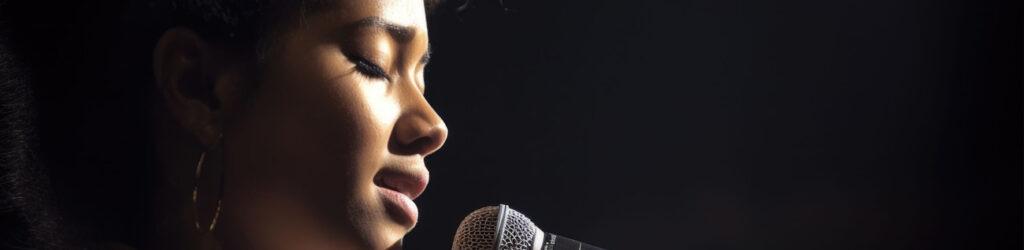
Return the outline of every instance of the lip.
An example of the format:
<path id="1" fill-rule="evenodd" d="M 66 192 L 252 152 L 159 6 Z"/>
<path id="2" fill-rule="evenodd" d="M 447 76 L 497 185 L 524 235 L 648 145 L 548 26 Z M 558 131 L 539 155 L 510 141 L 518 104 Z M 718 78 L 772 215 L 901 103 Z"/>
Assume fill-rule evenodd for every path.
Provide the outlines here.
<path id="1" fill-rule="evenodd" d="M 408 227 L 411 227 L 415 225 L 418 219 L 418 208 L 411 198 L 410 198 L 404 194 L 391 189 L 381 187 L 377 187 L 378 192 L 385 201 L 385 206 L 389 214 L 402 224 Z"/>
<path id="2" fill-rule="evenodd" d="M 380 170 L 374 178 L 373 182 L 376 186 L 377 192 L 383 200 L 385 207 L 390 215 L 401 224 L 411 228 L 415 225 L 418 219 L 418 208 L 413 200 L 423 193 L 428 182 L 428 175 L 424 168 L 408 167 L 404 168 L 400 167 L 385 167 Z"/>
<path id="3" fill-rule="evenodd" d="M 422 194 L 429 181 L 428 174 L 424 171 L 414 171 L 415 168 L 393 168 L 387 167 L 380 170 L 374 178 L 373 182 L 376 186 L 401 193 L 411 199 L 415 199 Z M 402 171 L 407 169 L 407 171 Z"/>

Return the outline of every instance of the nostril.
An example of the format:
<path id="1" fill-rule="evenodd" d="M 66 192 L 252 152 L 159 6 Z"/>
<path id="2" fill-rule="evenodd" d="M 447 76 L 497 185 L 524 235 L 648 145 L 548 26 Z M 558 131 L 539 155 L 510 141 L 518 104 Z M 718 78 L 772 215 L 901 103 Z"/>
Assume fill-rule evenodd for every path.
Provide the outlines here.
<path id="1" fill-rule="evenodd" d="M 429 154 L 432 150 L 434 141 L 431 137 L 422 137 L 417 139 L 412 143 L 410 147 L 417 153 L 423 155 Z"/>
<path id="2" fill-rule="evenodd" d="M 389 143 L 389 148 L 393 153 L 403 155 L 412 155 L 419 154 L 425 156 L 433 152 L 437 147 L 437 140 L 429 136 L 423 136 L 411 141 L 407 143 L 403 143 L 396 141 Z"/>
<path id="3" fill-rule="evenodd" d="M 427 109 L 419 110 L 423 112 L 408 112 L 399 117 L 394 126 L 388 146 L 393 153 L 404 155 L 417 155 L 425 156 L 430 154 L 437 150 L 444 142 L 447 132 L 447 128 L 437 115 L 428 106 L 424 105 Z"/>
<path id="4" fill-rule="evenodd" d="M 378 186 L 385 187 L 386 185 L 386 184 L 383 177 L 382 176 L 378 174 L 378 175 L 374 177 L 373 182 L 374 184 Z"/>

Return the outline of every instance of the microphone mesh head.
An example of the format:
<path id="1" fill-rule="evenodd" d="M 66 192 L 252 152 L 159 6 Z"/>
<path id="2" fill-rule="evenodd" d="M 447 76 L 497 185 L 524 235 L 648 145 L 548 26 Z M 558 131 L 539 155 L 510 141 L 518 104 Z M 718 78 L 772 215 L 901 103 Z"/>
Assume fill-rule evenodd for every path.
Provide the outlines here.
<path id="1" fill-rule="evenodd" d="M 535 236 L 539 230 L 529 219 L 519 212 L 502 205 L 485 207 L 474 211 L 463 220 L 457 230 L 452 248 L 454 250 L 487 250 L 491 249 L 508 250 L 522 250 L 531 249 Z M 496 232 L 501 232 L 500 236 Z"/>
<path id="2" fill-rule="evenodd" d="M 537 229 L 533 222 L 524 215 L 515 210 L 508 208 L 506 214 L 506 221 L 505 226 L 499 247 L 502 250 L 527 250 L 531 249 Z"/>
<path id="3" fill-rule="evenodd" d="M 460 224 L 456 232 L 455 238 L 452 248 L 454 250 L 466 250 L 491 249 L 494 247 L 495 235 L 498 219 L 498 213 L 499 207 L 495 206 L 489 206 L 477 210 L 468 215 Z"/>

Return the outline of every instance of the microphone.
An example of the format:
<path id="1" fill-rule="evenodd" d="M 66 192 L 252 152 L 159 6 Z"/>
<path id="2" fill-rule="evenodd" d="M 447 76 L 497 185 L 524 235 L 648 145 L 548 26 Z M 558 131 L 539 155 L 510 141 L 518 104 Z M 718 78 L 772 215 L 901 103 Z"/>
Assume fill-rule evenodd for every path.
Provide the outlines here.
<path id="1" fill-rule="evenodd" d="M 562 236 L 544 232 L 525 216 L 503 204 L 497 206 L 490 206 L 478 209 L 468 215 L 460 224 L 456 232 L 452 247 L 453 250 L 582 250 L 604 250 L 604 249 Z"/>

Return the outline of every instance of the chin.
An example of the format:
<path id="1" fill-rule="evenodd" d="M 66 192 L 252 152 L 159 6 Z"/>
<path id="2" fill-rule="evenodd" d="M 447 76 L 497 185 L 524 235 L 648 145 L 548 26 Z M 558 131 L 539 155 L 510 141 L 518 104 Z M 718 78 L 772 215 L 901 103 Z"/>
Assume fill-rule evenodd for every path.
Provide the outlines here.
<path id="1" fill-rule="evenodd" d="M 401 250 L 403 247 L 403 241 L 401 240 L 399 240 L 391 246 L 386 249 L 391 250 Z"/>
<path id="2" fill-rule="evenodd" d="M 401 219 L 396 219 L 393 208 L 389 208 L 388 201 L 377 192 L 375 187 L 371 187 L 366 193 L 365 199 L 356 206 L 350 206 L 349 211 L 349 222 L 353 228 L 356 238 L 359 243 L 357 249 L 402 249 L 404 236 L 410 231 L 415 224 L 415 222 L 410 223 Z"/>
<path id="3" fill-rule="evenodd" d="M 370 229 L 365 229 L 370 231 L 368 237 L 365 242 L 360 249 L 402 249 L 403 239 L 405 235 L 404 231 L 395 231 L 394 229 L 397 224 L 390 223 L 393 225 Z"/>

